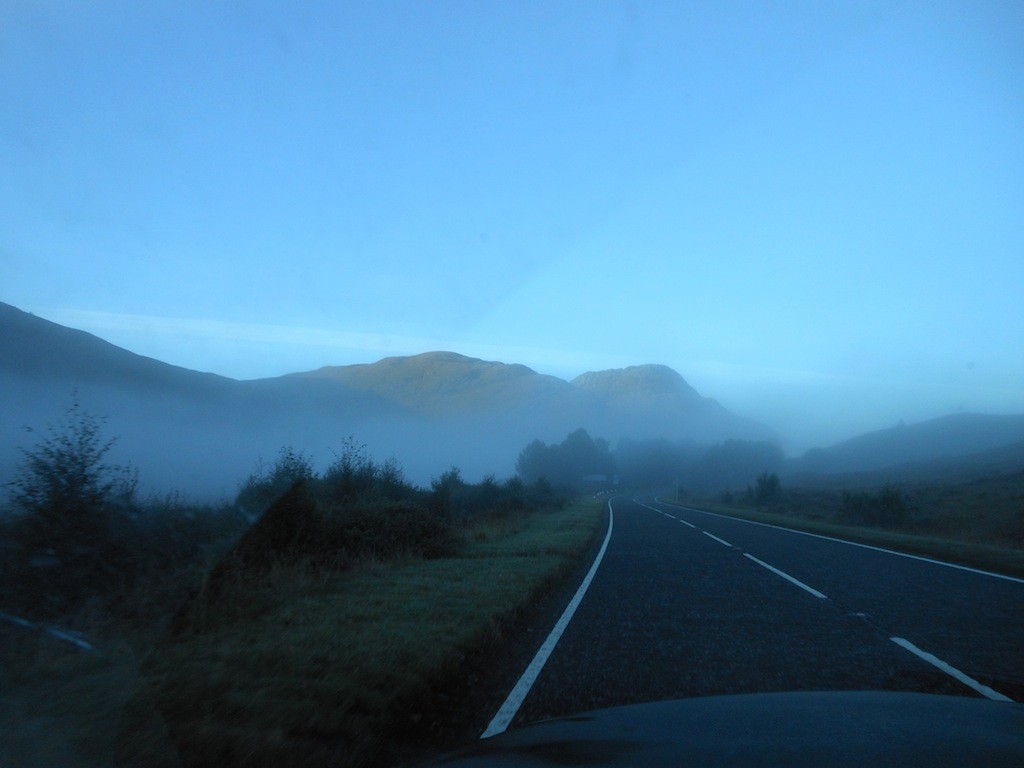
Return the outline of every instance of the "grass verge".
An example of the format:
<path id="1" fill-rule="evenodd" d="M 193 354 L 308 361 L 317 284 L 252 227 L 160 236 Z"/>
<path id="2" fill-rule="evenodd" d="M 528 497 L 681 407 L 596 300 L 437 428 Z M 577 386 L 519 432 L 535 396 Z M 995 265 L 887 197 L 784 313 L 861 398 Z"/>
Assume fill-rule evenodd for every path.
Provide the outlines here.
<path id="1" fill-rule="evenodd" d="M 702 503 L 691 504 L 662 499 L 664 503 L 708 511 L 739 518 L 895 550 L 1013 576 L 1024 577 L 1024 550 L 965 541 L 864 526 L 856 526 L 823 520 L 811 520 L 793 516 L 716 503 Z"/>
<path id="2" fill-rule="evenodd" d="M 122 727 L 118 760 L 121 765 L 374 765 L 388 759 L 390 745 L 416 731 L 428 708 L 439 706 L 434 694 L 460 674 L 460 662 L 476 648 L 489 642 L 546 587 L 570 570 L 604 528 L 603 508 L 591 500 L 557 511 L 543 511 L 519 518 L 485 520 L 466 532 L 466 543 L 454 557 L 365 564 L 343 573 L 296 567 L 278 568 L 255 583 L 233 585 L 212 608 L 195 601 L 174 633 L 159 644 L 142 670 L 142 682 Z M 245 590 L 245 595 L 232 595 L 230 589 Z"/>

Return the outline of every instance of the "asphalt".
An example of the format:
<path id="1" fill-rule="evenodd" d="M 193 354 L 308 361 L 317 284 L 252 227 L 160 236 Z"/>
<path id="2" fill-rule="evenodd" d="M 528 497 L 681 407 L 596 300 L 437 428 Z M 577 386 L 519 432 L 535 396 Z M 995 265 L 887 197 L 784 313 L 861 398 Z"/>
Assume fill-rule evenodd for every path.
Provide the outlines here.
<path id="1" fill-rule="evenodd" d="M 512 727 L 549 718 L 629 704 L 723 694 L 798 691 L 880 690 L 946 694 L 979 697 L 980 693 L 892 641 L 897 636 L 996 691 L 1019 702 L 1024 696 L 1024 584 L 878 551 L 643 500 L 648 507 L 622 496 L 613 500 L 614 532 L 593 583 L 512 722 Z M 754 561 L 748 553 L 826 596 L 822 599 Z"/>

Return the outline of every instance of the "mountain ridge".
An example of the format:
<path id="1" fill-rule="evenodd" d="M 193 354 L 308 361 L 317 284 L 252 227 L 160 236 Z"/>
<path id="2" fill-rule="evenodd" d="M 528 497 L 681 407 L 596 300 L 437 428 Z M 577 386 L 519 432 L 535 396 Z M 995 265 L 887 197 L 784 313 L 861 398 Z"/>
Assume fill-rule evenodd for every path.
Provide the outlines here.
<path id="1" fill-rule="evenodd" d="M 1024 441 L 1024 414 L 1005 414 L 955 413 L 912 424 L 901 423 L 894 427 L 868 432 L 826 447 L 812 449 L 791 462 L 793 473 L 826 474 L 879 471 L 902 464 L 914 464 L 971 455 Z"/>
<path id="2" fill-rule="evenodd" d="M 605 439 L 662 437 L 708 442 L 731 438 L 774 439 L 774 431 L 700 396 L 675 370 L 655 365 L 589 373 L 606 384 L 596 393 L 583 373 L 583 386 L 535 371 L 524 365 L 481 360 L 450 352 L 431 352 L 347 366 L 331 366 L 262 379 L 242 380 L 194 371 L 133 353 L 83 331 L 71 329 L 0 303 L 0 386 L 6 394 L 0 402 L 0 417 L 6 422 L 36 427 L 57 422 L 73 391 L 88 409 L 108 417 L 111 431 L 120 437 L 118 457 L 137 461 L 144 478 L 150 464 L 182 478 L 181 482 L 204 485 L 219 471 L 236 483 L 260 458 L 269 459 L 285 444 L 321 457 L 351 435 L 366 443 L 373 454 L 394 455 L 416 480 L 424 480 L 449 465 L 459 466 L 467 475 L 510 474 L 518 451 L 532 439 L 559 440 L 580 426 Z M 0 474 L 10 475 L 16 453 L 8 430 L 8 444 L 0 446 Z"/>

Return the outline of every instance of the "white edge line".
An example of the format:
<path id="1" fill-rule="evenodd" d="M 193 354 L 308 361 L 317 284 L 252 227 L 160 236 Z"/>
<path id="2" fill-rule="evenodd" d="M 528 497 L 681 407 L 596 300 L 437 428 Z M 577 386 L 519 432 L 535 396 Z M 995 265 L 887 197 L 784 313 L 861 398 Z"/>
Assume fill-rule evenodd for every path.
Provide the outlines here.
<path id="1" fill-rule="evenodd" d="M 609 518 L 608 529 L 603 543 L 590 569 L 570 602 L 541 647 L 482 734 L 480 738 L 485 739 L 504 732 L 511 723 L 583 598 L 598 569 L 609 543 L 612 534 L 614 519 L 611 499 L 608 503 Z"/>
<path id="2" fill-rule="evenodd" d="M 77 637 L 73 634 L 56 628 L 43 626 L 14 615 L 3 612 L 0 612 L 0 619 L 8 621 L 22 627 L 38 631 L 44 632 L 54 637 L 65 641 L 75 645 L 84 650 L 95 650 L 93 646 L 87 642 Z"/>
<path id="3" fill-rule="evenodd" d="M 733 545 L 726 541 L 712 534 L 707 531 L 702 531 L 703 534 L 728 547 L 732 547 Z"/>
<path id="4" fill-rule="evenodd" d="M 741 518 L 691 507 L 679 506 L 679 508 L 691 511 L 760 526 L 845 544 L 916 560 L 996 578 L 1024 584 L 1024 578 L 1017 577 L 939 560 L 927 557 L 834 537 Z M 668 502 L 657 502 L 664 504 Z"/>
<path id="5" fill-rule="evenodd" d="M 94 650 L 93 646 L 87 642 L 82 640 L 67 632 L 56 629 L 46 629 L 53 636 L 75 645 L 84 650 Z"/>
<path id="6" fill-rule="evenodd" d="M 748 553 L 744 553 L 744 556 L 765 568 L 787 580 L 816 597 L 822 599 L 826 599 L 826 595 L 807 585 L 784 572 L 762 561 Z"/>
<path id="7" fill-rule="evenodd" d="M 37 625 L 23 618 L 6 613 L 0 612 L 0 619 L 6 620 L 17 625 L 27 628 L 36 629 Z"/>
<path id="8" fill-rule="evenodd" d="M 890 637 L 891 641 L 930 664 L 989 699 L 1002 702 L 1012 702 L 1013 700 L 972 678 L 933 655 L 918 648 L 912 643 L 900 637 Z"/>

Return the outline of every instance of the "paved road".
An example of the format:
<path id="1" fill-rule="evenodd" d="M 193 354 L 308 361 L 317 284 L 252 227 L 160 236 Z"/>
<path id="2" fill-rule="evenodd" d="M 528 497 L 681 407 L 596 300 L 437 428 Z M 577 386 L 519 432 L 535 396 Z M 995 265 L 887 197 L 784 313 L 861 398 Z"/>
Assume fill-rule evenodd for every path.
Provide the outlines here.
<path id="1" fill-rule="evenodd" d="M 613 499 L 614 529 L 603 560 L 583 600 L 516 714 L 512 725 L 617 705 L 716 694 L 806 690 L 891 690 L 1024 699 L 1024 584 L 867 548 L 657 503 L 619 498 Z"/>

